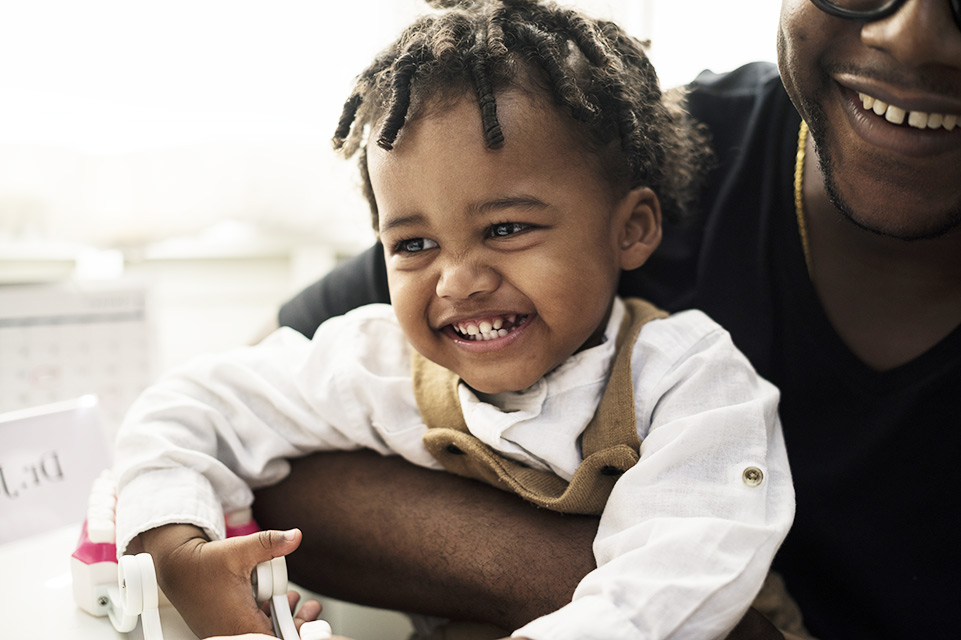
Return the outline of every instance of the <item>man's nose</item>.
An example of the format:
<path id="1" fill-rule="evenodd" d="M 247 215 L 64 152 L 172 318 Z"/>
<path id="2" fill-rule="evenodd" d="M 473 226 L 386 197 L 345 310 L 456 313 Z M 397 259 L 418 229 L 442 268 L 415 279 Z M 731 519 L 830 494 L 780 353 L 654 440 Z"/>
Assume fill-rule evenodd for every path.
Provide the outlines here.
<path id="1" fill-rule="evenodd" d="M 937 65 L 961 69 L 961 32 L 954 20 L 950 3 L 946 0 L 909 0 L 900 9 L 883 19 L 864 23 L 861 32 L 861 39 L 868 46 L 888 52 L 903 64 L 915 67 Z"/>

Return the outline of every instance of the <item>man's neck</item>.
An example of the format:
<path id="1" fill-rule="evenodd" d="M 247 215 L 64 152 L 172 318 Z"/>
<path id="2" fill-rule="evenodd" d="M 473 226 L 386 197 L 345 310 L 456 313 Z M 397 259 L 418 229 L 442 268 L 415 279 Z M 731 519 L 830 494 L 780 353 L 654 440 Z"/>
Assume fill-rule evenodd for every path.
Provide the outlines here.
<path id="1" fill-rule="evenodd" d="M 961 231 L 930 240 L 905 241 L 880 235 L 860 228 L 842 216 L 828 198 L 813 150 L 808 149 L 804 194 L 812 269 L 812 281 L 828 318 L 841 338 L 857 357 L 875 370 L 888 370 L 911 361 L 938 343 L 961 324 Z"/>

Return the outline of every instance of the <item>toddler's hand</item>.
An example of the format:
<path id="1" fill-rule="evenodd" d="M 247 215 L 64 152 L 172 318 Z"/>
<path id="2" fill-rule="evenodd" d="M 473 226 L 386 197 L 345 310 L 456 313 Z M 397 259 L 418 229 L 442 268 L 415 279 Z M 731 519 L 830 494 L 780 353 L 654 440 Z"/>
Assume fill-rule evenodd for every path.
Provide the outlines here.
<path id="1" fill-rule="evenodd" d="M 251 583 L 251 573 L 256 565 L 293 552 L 300 544 L 301 532 L 296 529 L 285 532 L 265 531 L 214 542 L 208 541 L 202 530 L 192 525 L 174 524 L 161 527 L 145 532 L 140 536 L 144 549 L 154 557 L 159 586 L 193 632 L 200 638 L 216 635 L 230 635 L 253 632 L 270 633 L 272 628 L 269 618 L 254 599 Z"/>

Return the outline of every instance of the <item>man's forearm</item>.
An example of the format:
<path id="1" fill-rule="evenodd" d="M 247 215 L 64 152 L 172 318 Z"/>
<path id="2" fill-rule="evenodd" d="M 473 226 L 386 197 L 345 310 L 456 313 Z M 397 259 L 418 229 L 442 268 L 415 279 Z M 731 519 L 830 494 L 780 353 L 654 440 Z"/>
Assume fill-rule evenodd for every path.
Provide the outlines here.
<path id="1" fill-rule="evenodd" d="M 292 474 L 282 484 L 256 492 L 255 515 L 261 527 L 283 529 L 298 527 L 305 533 L 301 547 L 287 560 L 292 581 L 319 593 L 368 605 L 465 620 L 485 621 L 512 630 L 569 602 L 579 580 L 595 567 L 592 546 L 598 518 L 564 515 L 536 508 L 515 496 L 470 480 L 415 467 L 398 458 L 384 458 L 371 452 L 317 454 L 294 462 Z"/>

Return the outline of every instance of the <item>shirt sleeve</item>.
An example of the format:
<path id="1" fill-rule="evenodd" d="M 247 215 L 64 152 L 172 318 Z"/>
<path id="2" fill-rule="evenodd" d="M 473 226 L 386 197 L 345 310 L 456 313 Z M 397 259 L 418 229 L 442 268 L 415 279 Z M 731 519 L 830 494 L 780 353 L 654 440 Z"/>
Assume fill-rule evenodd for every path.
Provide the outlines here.
<path id="1" fill-rule="evenodd" d="M 119 553 L 142 531 L 173 522 L 196 524 L 214 539 L 224 538 L 224 513 L 251 505 L 253 488 L 279 482 L 289 471 L 288 459 L 323 450 L 372 449 L 386 455 L 396 452 L 423 466 L 436 466 L 420 445 L 424 427 L 417 410 L 410 379 L 409 350 L 389 307 L 377 304 L 327 322 L 312 341 L 289 329 L 281 329 L 260 344 L 197 360 L 157 382 L 136 400 L 119 431 L 115 451 L 115 470 L 118 481 L 117 544 Z"/>
<path id="2" fill-rule="evenodd" d="M 635 346 L 632 361 L 637 422 L 642 441 L 640 461 L 618 480 L 603 513 L 594 546 L 597 568 L 579 583 L 570 604 L 517 630 L 514 636 L 537 639 L 599 639 L 722 638 L 737 624 L 761 587 L 775 553 L 790 528 L 794 513 L 794 493 L 777 410 L 777 389 L 758 376 L 724 331 L 700 312 L 686 312 L 645 326 Z"/>

